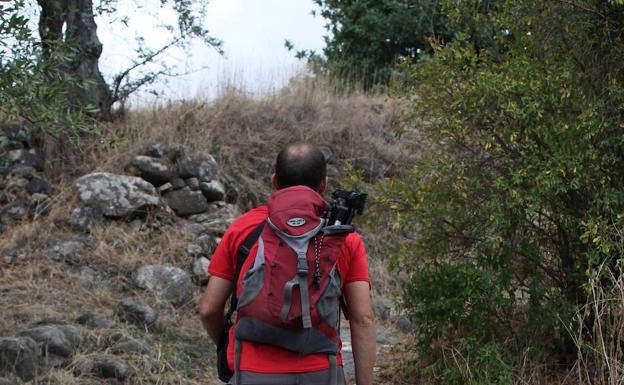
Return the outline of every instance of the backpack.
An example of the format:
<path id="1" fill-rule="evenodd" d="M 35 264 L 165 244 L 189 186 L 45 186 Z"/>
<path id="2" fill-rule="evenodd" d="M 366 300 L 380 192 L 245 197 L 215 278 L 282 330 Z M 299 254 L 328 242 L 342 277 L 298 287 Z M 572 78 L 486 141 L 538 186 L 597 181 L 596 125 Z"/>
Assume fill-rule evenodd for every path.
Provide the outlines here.
<path id="1" fill-rule="evenodd" d="M 273 345 L 303 355 L 322 353 L 328 354 L 330 365 L 329 385 L 337 382 L 337 356 L 340 343 L 339 330 L 339 307 L 341 296 L 341 278 L 337 268 L 338 257 L 348 233 L 354 231 L 352 226 L 341 226 L 338 232 L 334 226 L 327 226 L 325 217 L 331 208 L 318 193 L 306 186 L 295 186 L 276 191 L 271 195 L 268 205 L 268 217 L 258 238 L 253 263 L 244 276 L 242 283 L 243 289 L 236 307 L 237 319 L 234 330 L 235 342 L 235 373 L 239 372 L 243 340 Z"/>

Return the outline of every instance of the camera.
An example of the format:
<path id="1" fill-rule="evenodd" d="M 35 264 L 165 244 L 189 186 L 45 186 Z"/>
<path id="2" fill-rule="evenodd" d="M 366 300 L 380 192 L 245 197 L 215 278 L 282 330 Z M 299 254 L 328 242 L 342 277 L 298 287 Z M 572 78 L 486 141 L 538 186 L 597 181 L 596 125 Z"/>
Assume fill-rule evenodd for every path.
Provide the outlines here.
<path id="1" fill-rule="evenodd" d="M 326 216 L 328 226 L 345 226 L 350 225 L 356 213 L 357 214 L 361 215 L 364 209 L 367 196 L 367 194 L 359 192 L 339 189 L 332 193 L 332 197 L 334 200 Z"/>

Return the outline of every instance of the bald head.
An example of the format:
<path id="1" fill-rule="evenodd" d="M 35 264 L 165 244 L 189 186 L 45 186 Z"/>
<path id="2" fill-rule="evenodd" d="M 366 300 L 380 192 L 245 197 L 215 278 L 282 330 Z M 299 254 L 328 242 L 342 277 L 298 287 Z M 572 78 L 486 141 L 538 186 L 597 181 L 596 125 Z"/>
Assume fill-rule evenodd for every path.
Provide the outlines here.
<path id="1" fill-rule="evenodd" d="M 284 188 L 299 185 L 304 185 L 317 190 L 326 177 L 326 162 L 323 153 L 315 146 L 302 143 L 293 143 L 288 145 L 278 154 L 275 167 L 275 176 L 277 184 L 280 188 Z"/>

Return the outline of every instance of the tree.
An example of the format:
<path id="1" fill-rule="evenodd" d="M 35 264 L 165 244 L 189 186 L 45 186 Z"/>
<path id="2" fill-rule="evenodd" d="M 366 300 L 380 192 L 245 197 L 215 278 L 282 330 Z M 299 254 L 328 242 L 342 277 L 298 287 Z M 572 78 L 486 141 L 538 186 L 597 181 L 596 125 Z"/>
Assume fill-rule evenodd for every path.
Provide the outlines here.
<path id="1" fill-rule="evenodd" d="M 5 45 L 0 60 L 5 67 L 0 77 L 7 77 L 11 64 L 27 58 L 37 64 L 22 74 L 33 77 L 43 76 L 46 80 L 42 87 L 56 88 L 75 111 L 87 111 L 94 117 L 108 119 L 113 103 L 124 100 L 137 89 L 152 82 L 161 75 L 174 73 L 168 66 L 150 70 L 138 77 L 133 77 L 134 71 L 149 63 L 154 63 L 162 53 L 174 46 L 185 47 L 192 38 L 199 38 L 205 43 L 220 50 L 221 42 L 211 36 L 203 26 L 207 0 L 162 0 L 156 7 L 172 6 L 178 17 L 176 26 L 163 26 L 172 39 L 160 48 L 150 49 L 144 44 L 140 45 L 131 66 L 113 77 L 112 84 L 107 84 L 99 70 L 98 63 L 102 50 L 102 45 L 98 39 L 95 18 L 98 14 L 115 12 L 116 2 L 111 0 L 100 0 L 94 8 L 93 0 L 36 0 L 40 8 L 38 27 L 39 39 L 27 29 L 29 16 L 36 12 L 23 0 L 0 5 L 1 19 L 5 21 L 3 35 L 18 42 L 10 48 Z M 138 41 L 144 43 L 144 38 L 137 37 Z M 7 81 L 7 88 L 12 87 L 11 83 Z M 121 22 L 129 22 L 125 17 Z M 41 100 L 43 104 L 51 100 Z"/>
<path id="2" fill-rule="evenodd" d="M 439 0 L 362 0 L 350 1 L 328 0 L 314 0 L 320 8 L 320 15 L 327 20 L 326 28 L 330 35 L 325 37 L 326 46 L 323 52 L 326 58 L 326 69 L 334 76 L 350 82 L 361 82 L 368 88 L 377 83 L 386 84 L 389 80 L 392 69 L 398 59 L 417 59 L 420 52 L 430 51 L 429 39 L 449 40 L 453 34 L 448 30 L 446 16 L 441 12 Z"/>
<path id="3" fill-rule="evenodd" d="M 613 319 L 601 319 L 590 311 L 594 284 L 611 294 L 613 281 L 604 277 L 622 275 L 624 213 L 624 135 L 624 73 L 620 64 L 624 61 L 624 7 L 615 1 L 590 0 L 576 1 L 517 0 L 513 1 L 447 0 L 442 4 L 456 33 L 453 42 L 433 45 L 433 55 L 413 66 L 410 88 L 402 90 L 414 98 L 414 116 L 421 128 L 422 148 L 430 149 L 414 166 L 408 180 L 387 182 L 383 199 L 395 210 L 397 225 L 418 235 L 395 255 L 400 266 L 409 272 L 402 299 L 417 326 L 417 339 L 421 354 L 438 359 L 429 371 L 431 378 L 446 384 L 511 384 L 528 358 L 547 373 L 578 364 L 577 359 L 601 355 L 600 341 L 612 339 L 620 326 L 606 329 L 600 325 L 613 325 Z M 623 359 L 617 355 L 603 357 L 610 365 Z M 607 298 L 604 303 L 621 303 L 618 296 Z M 589 370 L 588 377 L 601 375 L 598 370 Z M 587 344 L 578 346 L 579 333 Z"/>

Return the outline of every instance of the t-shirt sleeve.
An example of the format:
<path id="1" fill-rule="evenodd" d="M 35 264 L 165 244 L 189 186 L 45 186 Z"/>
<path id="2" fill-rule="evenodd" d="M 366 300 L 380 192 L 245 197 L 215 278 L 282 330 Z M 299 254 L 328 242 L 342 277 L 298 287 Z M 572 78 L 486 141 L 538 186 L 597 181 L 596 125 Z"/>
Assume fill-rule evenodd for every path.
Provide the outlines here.
<path id="1" fill-rule="evenodd" d="M 214 276 L 234 282 L 236 270 L 238 249 L 240 245 L 251 231 L 260 223 L 266 219 L 267 213 L 266 206 L 261 206 L 244 214 L 234 221 L 225 233 L 211 257 L 208 272 L 212 276 Z"/>
<path id="2" fill-rule="evenodd" d="M 228 230 L 226 232 L 216 248 L 211 258 L 208 270 L 209 275 L 214 276 L 228 280 L 233 281 L 235 275 L 232 250 L 235 250 L 234 245 L 234 235 L 232 231 Z"/>
<path id="3" fill-rule="evenodd" d="M 355 233 L 351 233 L 347 238 L 345 242 L 345 247 L 343 250 L 348 256 L 349 263 L 346 274 L 345 283 L 360 281 L 365 281 L 370 284 L 371 282 L 368 269 L 368 262 L 365 247 L 359 234 Z"/>

